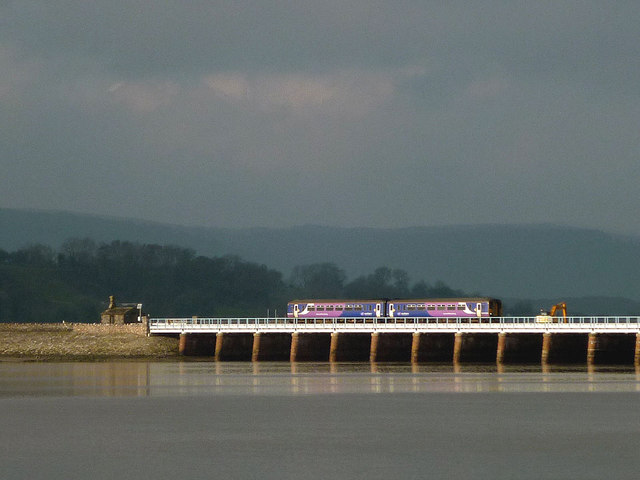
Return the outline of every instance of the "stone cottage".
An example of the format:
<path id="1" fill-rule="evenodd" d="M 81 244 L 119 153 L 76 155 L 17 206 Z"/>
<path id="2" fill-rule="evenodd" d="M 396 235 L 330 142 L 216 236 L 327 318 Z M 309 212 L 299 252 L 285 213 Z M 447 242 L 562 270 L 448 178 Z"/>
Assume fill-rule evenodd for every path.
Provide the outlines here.
<path id="1" fill-rule="evenodd" d="M 101 324 L 112 324 L 121 325 L 125 324 L 138 323 L 139 321 L 140 310 L 138 310 L 137 306 L 129 305 L 117 306 L 115 300 L 114 296 L 109 296 L 109 306 L 101 315 Z"/>

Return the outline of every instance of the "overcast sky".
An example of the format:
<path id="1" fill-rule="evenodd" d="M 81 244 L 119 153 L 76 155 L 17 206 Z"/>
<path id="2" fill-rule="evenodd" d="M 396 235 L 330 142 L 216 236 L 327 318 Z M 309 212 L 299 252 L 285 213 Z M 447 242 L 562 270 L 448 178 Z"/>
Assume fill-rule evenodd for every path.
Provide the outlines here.
<path id="1" fill-rule="evenodd" d="M 1 207 L 51 209 L 131 217 L 179 224 L 240 227 L 312 224 L 387 227 L 422 225 L 495 223 L 553 223 L 640 234 L 640 1 L 518 1 L 316 0 L 274 1 L 60 0 L 56 1 L 0 0 L 0 203 Z"/>

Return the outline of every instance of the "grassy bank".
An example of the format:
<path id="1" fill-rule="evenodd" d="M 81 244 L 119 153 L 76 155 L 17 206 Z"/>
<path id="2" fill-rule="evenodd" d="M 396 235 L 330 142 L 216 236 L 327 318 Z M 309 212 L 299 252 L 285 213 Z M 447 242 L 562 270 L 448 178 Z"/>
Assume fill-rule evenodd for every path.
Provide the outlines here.
<path id="1" fill-rule="evenodd" d="M 63 323 L 61 324 L 0 324 L 0 360 L 104 360 L 122 358 L 161 358 L 178 356 L 178 343 L 175 338 L 159 337 L 147 337 L 142 325 L 124 325 L 76 324 Z"/>

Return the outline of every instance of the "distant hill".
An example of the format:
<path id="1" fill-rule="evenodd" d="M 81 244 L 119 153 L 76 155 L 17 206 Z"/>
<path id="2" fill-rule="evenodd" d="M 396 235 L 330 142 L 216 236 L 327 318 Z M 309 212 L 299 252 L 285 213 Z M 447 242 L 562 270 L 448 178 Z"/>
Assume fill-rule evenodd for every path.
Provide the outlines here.
<path id="1" fill-rule="evenodd" d="M 371 272 L 378 266 L 403 269 L 408 272 L 413 280 L 423 279 L 430 283 L 440 280 L 457 289 L 505 298 L 561 298 L 594 296 L 623 297 L 640 301 L 640 238 L 610 234 L 601 231 L 548 225 L 502 225 L 423 227 L 397 229 L 345 228 L 306 226 L 281 229 L 274 228 L 230 229 L 187 227 L 135 220 L 57 212 L 0 209 L 0 249 L 13 250 L 28 244 L 41 243 L 57 247 L 66 239 L 74 237 L 90 237 L 97 241 L 126 240 L 144 243 L 170 244 L 193 248 L 200 254 L 212 256 L 235 254 L 246 260 L 262 263 L 288 274 L 294 266 L 322 262 L 332 262 L 344 269 L 350 278 Z"/>

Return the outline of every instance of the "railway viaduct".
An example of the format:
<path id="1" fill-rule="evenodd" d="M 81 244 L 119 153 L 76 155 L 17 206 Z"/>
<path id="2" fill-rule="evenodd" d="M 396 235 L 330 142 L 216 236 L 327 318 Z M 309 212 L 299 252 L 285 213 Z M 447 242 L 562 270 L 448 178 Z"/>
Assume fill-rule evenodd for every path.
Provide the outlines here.
<path id="1" fill-rule="evenodd" d="M 314 319 L 268 318 L 193 318 L 153 318 L 149 322 L 149 334 L 179 336 L 179 354 L 190 356 L 211 356 L 217 361 L 317 361 L 424 362 L 535 363 L 640 364 L 640 317 L 569 317 L 561 323 L 538 323 L 535 317 L 498 317 L 478 319 L 458 318 L 428 318 L 412 319 L 388 318 L 346 319 L 342 318 Z"/>

